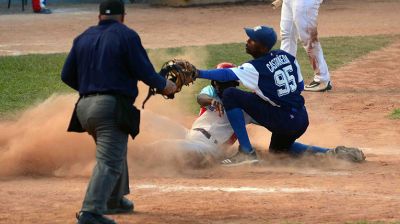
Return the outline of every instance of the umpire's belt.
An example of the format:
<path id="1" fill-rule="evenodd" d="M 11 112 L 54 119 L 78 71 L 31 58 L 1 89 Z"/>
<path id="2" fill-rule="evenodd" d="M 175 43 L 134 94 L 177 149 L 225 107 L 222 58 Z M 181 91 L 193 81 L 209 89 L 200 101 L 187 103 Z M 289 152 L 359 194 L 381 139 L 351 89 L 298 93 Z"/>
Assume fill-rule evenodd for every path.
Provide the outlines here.
<path id="1" fill-rule="evenodd" d="M 202 128 L 194 128 L 193 130 L 201 132 L 205 137 L 211 140 L 214 144 L 218 144 L 218 141 L 214 138 L 213 138 L 209 132 Z"/>
<path id="2" fill-rule="evenodd" d="M 90 97 L 104 95 L 116 95 L 110 92 L 96 92 L 94 93 L 83 94 L 82 93 L 81 98 L 85 98 Z"/>

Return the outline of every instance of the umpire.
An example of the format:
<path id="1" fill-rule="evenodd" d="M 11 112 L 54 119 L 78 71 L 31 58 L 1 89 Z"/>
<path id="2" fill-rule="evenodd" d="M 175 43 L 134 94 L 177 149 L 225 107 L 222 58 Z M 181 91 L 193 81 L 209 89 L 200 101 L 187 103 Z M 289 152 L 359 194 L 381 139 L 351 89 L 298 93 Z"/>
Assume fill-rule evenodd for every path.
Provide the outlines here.
<path id="1" fill-rule="evenodd" d="M 139 133 L 140 112 L 133 105 L 138 93 L 137 83 L 139 79 L 146 84 L 159 90 L 162 94 L 166 95 L 176 92 L 176 85 L 157 74 L 152 65 L 137 33 L 123 24 L 125 13 L 125 8 L 123 2 L 116 0 L 107 0 L 100 3 L 99 10 L 99 22 L 97 26 L 90 27 L 75 39 L 71 50 L 64 65 L 61 76 L 63 82 L 79 92 L 80 97 L 76 105 L 68 130 L 78 132 L 88 132 L 93 138 L 96 144 L 96 164 L 86 192 L 81 211 L 77 216 L 79 224 L 112 224 L 117 223 L 102 214 L 128 213 L 133 211 L 133 203 L 123 196 L 129 194 L 129 181 L 127 163 L 127 150 L 128 134 L 133 138 Z"/>

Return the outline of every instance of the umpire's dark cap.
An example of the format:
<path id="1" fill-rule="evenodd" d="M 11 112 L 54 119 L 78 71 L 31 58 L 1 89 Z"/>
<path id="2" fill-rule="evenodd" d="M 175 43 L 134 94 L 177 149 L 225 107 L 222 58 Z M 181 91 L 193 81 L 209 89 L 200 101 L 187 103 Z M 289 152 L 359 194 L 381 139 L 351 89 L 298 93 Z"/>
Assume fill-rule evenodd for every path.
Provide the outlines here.
<path id="1" fill-rule="evenodd" d="M 273 49 L 272 48 L 275 44 L 277 40 L 277 35 L 273 28 L 265 26 L 257 26 L 253 28 L 244 28 L 246 33 L 250 39 L 251 39 L 262 44 L 269 49 Z"/>
<path id="2" fill-rule="evenodd" d="M 101 2 L 99 7 L 99 11 L 101 15 L 121 15 L 125 14 L 125 10 L 124 3 L 120 0 L 106 0 Z"/>

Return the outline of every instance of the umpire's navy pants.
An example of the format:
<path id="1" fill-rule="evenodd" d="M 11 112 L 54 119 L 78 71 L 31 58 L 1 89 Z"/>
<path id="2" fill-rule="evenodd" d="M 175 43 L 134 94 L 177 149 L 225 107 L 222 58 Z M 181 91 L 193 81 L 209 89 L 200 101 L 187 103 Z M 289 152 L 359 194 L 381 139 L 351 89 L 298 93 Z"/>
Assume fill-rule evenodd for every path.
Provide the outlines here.
<path id="1" fill-rule="evenodd" d="M 108 201 L 119 201 L 125 195 L 129 193 L 129 182 L 126 155 L 127 157 L 127 150 L 128 134 L 122 131 L 116 123 L 115 115 L 116 101 L 115 97 L 110 95 L 98 95 L 80 99 L 77 108 L 77 113 L 79 121 L 88 133 L 93 136 L 96 143 L 96 159 L 97 163 L 95 167 L 86 192 L 85 198 L 83 202 L 82 211 L 84 211 L 101 214 L 107 209 L 106 205 Z"/>
<path id="2" fill-rule="evenodd" d="M 274 106 L 262 99 L 254 93 L 247 92 L 236 88 L 229 88 L 224 90 L 222 99 L 225 109 L 228 110 L 236 108 L 240 108 L 248 114 L 260 125 L 268 129 L 272 134 L 269 149 L 272 152 L 287 152 L 292 144 L 305 132 L 309 124 L 308 115 L 305 107 L 299 109 L 291 108 L 283 108 Z"/>

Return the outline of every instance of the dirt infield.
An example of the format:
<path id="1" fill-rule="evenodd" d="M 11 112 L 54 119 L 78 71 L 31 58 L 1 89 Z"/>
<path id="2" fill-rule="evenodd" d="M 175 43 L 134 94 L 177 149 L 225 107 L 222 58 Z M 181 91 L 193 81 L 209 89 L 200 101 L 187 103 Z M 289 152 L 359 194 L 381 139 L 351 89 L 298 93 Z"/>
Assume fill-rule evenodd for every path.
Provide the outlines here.
<path id="1" fill-rule="evenodd" d="M 280 11 L 271 9 L 268 4 L 252 4 L 248 5 L 184 8 L 150 8 L 144 5 L 129 5 L 127 9 L 126 24 L 136 30 L 141 36 L 145 48 L 152 48 L 199 45 L 214 43 L 242 42 L 246 37 L 242 31 L 243 27 L 251 27 L 261 24 L 267 24 L 279 30 Z M 41 15 L 25 13 L 21 14 L 8 14 L 7 9 L 0 8 L 0 55 L 8 54 L 15 55 L 36 52 L 65 52 L 70 49 L 73 38 L 88 27 L 96 23 L 97 15 L 97 5 L 68 5 L 64 6 L 50 5 L 56 13 L 49 15 Z M 399 16 L 400 5 L 397 0 L 376 1 L 372 0 L 327 0 L 321 7 L 319 18 L 319 36 L 335 36 L 385 34 L 398 34 L 400 29 Z"/>
<path id="2" fill-rule="evenodd" d="M 132 193 L 128 197 L 136 202 L 136 211 L 133 215 L 113 216 L 120 223 L 284 223 L 343 223 L 347 221 L 373 220 L 400 221 L 400 120 L 391 120 L 387 117 L 394 108 L 400 108 L 400 39 L 391 45 L 379 51 L 373 52 L 331 73 L 334 90 L 328 93 L 304 93 L 310 117 L 310 128 L 299 141 L 331 147 L 341 144 L 363 147 L 368 160 L 361 164 L 353 164 L 342 161 L 306 158 L 297 160 L 285 158 L 267 158 L 260 166 L 227 168 L 216 167 L 199 170 L 148 169 L 136 165 L 130 155 Z M 278 30 L 279 12 L 271 10 L 267 5 L 250 5 L 187 8 L 151 8 L 141 5 L 129 6 L 127 24 L 137 29 L 142 38 L 145 47 L 150 48 L 244 41 L 242 27 L 265 23 L 271 24 Z M 74 214 L 80 207 L 92 165 L 90 152 L 87 158 L 79 157 L 89 168 L 77 167 L 72 177 L 28 177 L 24 176 L 3 178 L 0 182 L 0 223 L 74 223 Z M 53 52 L 68 51 L 73 37 L 96 20 L 96 6 L 86 5 L 79 8 L 55 8 L 54 15 L 9 14 L 0 16 L 0 55 L 14 55 L 32 52 Z M 362 1 L 327 0 L 320 10 L 319 31 L 322 36 L 370 35 L 379 34 L 400 34 L 400 0 Z M 268 133 L 253 127 L 250 132 L 255 136 L 252 140 L 266 149 Z M 81 145 L 90 144 L 90 138 L 83 135 Z M 178 29 L 177 21 L 187 26 L 187 30 Z M 130 153 L 134 154 L 135 144 L 130 143 Z M 58 143 L 68 145 L 68 139 Z M 40 156 L 46 156 L 46 149 L 42 151 Z M 79 154 L 76 150 L 71 149 L 71 154 Z M 0 146 L 5 138 L 0 135 Z M 181 123 L 188 125 L 190 118 Z M 79 173 L 84 177 L 75 177 Z M 74 155 L 67 158 L 73 160 Z"/>

